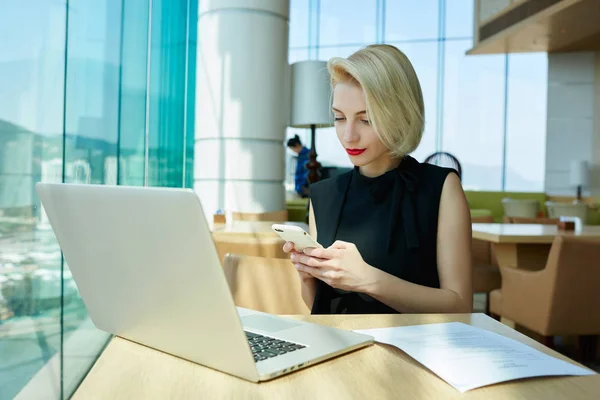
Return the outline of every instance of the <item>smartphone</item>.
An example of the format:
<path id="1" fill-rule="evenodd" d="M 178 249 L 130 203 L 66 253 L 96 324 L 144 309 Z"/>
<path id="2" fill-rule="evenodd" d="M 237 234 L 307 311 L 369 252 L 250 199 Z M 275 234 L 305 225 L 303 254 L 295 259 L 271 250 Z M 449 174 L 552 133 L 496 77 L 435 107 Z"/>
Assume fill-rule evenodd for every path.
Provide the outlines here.
<path id="1" fill-rule="evenodd" d="M 283 239 L 290 242 L 293 242 L 295 250 L 300 251 L 304 250 L 306 248 L 317 248 L 322 247 L 319 243 L 308 234 L 305 230 L 298 226 L 292 225 L 273 224 L 272 227 L 273 231 L 279 235 Z"/>

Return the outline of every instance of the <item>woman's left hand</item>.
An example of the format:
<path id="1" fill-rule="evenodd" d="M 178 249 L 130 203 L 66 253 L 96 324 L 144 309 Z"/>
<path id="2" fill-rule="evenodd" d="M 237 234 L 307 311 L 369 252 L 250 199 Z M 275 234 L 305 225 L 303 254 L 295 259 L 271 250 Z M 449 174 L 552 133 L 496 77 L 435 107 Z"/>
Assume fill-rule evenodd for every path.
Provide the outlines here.
<path id="1" fill-rule="evenodd" d="M 300 253 L 294 254 L 291 258 L 296 267 L 299 271 L 308 273 L 320 280 L 335 288 L 349 291 L 366 293 L 368 289 L 375 281 L 375 269 L 364 261 L 357 248 L 353 243 L 338 241 L 328 248 L 313 248 L 304 250 L 304 254 Z"/>

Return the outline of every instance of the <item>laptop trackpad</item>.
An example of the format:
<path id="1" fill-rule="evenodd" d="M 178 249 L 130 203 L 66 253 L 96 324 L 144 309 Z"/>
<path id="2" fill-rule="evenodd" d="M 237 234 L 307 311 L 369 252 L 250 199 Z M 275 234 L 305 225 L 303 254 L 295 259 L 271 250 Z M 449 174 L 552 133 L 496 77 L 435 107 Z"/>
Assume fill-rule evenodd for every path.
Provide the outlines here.
<path id="1" fill-rule="evenodd" d="M 242 317 L 241 320 L 244 327 L 252 329 L 255 329 L 267 332 L 275 332 L 283 330 L 292 328 L 300 325 L 300 324 L 289 321 L 283 319 L 275 318 L 263 315 L 249 315 L 251 316 Z"/>

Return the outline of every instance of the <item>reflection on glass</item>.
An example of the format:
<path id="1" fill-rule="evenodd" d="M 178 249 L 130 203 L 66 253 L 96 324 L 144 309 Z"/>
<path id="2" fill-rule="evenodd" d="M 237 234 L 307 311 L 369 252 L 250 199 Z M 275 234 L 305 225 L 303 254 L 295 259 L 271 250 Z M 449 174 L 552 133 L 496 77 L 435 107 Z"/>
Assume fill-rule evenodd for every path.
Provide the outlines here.
<path id="1" fill-rule="evenodd" d="M 11 40 L 0 40 L 0 364 L 0 398 L 12 398 L 59 352 L 61 337 L 60 315 L 61 311 L 61 258 L 59 248 L 52 231 L 48 230 L 34 187 L 37 181 L 60 182 L 62 178 L 62 135 L 65 16 L 64 4 L 50 0 L 39 0 L 34 6 L 29 2 L 12 2 L 0 4 L 0 37 Z M 60 393 L 60 376 L 56 369 L 46 370 L 46 385 L 37 388 L 55 399 Z M 65 287 L 68 300 L 72 299 L 73 287 L 69 284 Z M 67 330 L 72 329 L 68 314 L 66 320 Z"/>
<path id="2" fill-rule="evenodd" d="M 437 40 L 439 35 L 438 28 L 438 16 L 439 0 L 422 0 L 418 1 L 410 0 L 395 0 L 386 2 L 385 17 L 385 39 L 387 42 L 396 41 L 419 40 L 428 39 Z"/>
<path id="3" fill-rule="evenodd" d="M 66 1 L 41 0 L 0 3 L 0 37 L 11 37 L 0 42 L 0 355 L 0 398 L 12 398 L 19 393 L 26 398 L 37 398 L 33 393 L 44 393 L 46 399 L 68 398 L 95 360 L 109 336 L 93 327 L 66 263 L 62 270 L 60 250 L 34 188 L 36 181 L 114 185 L 143 185 L 148 177 L 151 185 L 192 186 L 194 111 L 195 27 L 187 22 L 197 20 L 197 0 L 154 1 L 152 36 L 148 37 L 148 0 L 70 0 L 68 10 L 68 35 Z M 148 39 L 153 43 L 151 61 L 155 74 L 150 77 L 151 93 L 148 89 Z M 145 170 L 149 160 L 154 169 Z"/>
<path id="4" fill-rule="evenodd" d="M 134 1 L 125 1 L 123 9 L 123 26 L 120 56 L 121 60 L 120 93 L 119 136 L 119 144 L 118 183 L 122 185 L 135 186 L 143 186 L 145 179 L 145 143 L 147 80 L 148 46 L 148 2 L 144 0 L 136 0 Z"/>
<path id="5" fill-rule="evenodd" d="M 546 142 L 546 131 L 547 79 L 548 61 L 546 53 L 530 53 L 526 54 L 513 54 L 509 55 L 507 127 L 506 160 L 506 174 L 505 191 L 527 191 L 540 192 L 544 191 Z"/>
<path id="6" fill-rule="evenodd" d="M 318 42 L 319 46 L 332 45 L 338 46 L 348 44 L 367 44 L 374 43 L 376 39 L 377 0 L 320 0 L 319 35 Z"/>
<path id="7" fill-rule="evenodd" d="M 82 0 L 72 0 L 69 4 L 69 21 L 66 80 L 66 93 L 64 157 L 65 165 L 64 182 L 86 184 L 117 184 L 117 165 L 119 134 L 119 110 L 121 47 L 121 5 L 119 1 L 103 1 L 89 2 Z M 65 294 L 64 315 L 70 315 L 73 322 L 71 331 L 63 331 L 63 390 L 66 394 L 71 393 L 90 367 L 110 336 L 96 329 L 91 322 L 77 289 Z M 65 283 L 75 287 L 65 261 Z M 85 338 L 86 348 L 81 348 L 82 338 Z"/>
<path id="8" fill-rule="evenodd" d="M 504 128 L 504 93 L 505 55 L 466 56 L 465 52 L 471 47 L 471 40 L 446 42 L 445 53 L 444 100 L 442 149 L 456 156 L 462 165 L 463 175 L 463 187 L 470 190 L 502 190 L 502 163 Z"/>
<path id="9" fill-rule="evenodd" d="M 148 185 L 153 186 L 183 187 L 185 183 L 185 179 L 183 175 L 184 161 L 184 132 L 185 110 L 183 106 L 185 102 L 186 68 L 186 50 L 187 30 L 186 15 L 187 3 L 183 1 L 175 2 L 171 0 L 155 0 L 152 5 L 153 9 L 152 20 L 152 42 L 150 58 L 150 101 L 149 136 Z"/>

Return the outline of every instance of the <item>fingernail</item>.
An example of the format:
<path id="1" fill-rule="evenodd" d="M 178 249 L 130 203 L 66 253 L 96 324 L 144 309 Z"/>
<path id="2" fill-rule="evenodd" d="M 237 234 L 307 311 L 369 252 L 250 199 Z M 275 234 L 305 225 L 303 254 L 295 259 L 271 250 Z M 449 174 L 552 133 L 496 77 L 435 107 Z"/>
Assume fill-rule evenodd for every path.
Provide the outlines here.
<path id="1" fill-rule="evenodd" d="M 296 255 L 295 254 L 291 254 L 291 258 L 290 256 L 291 260 L 295 260 L 296 259 Z"/>
<path id="2" fill-rule="evenodd" d="M 295 263 L 294 264 L 295 268 L 298 269 L 300 268 L 299 264 Z"/>

